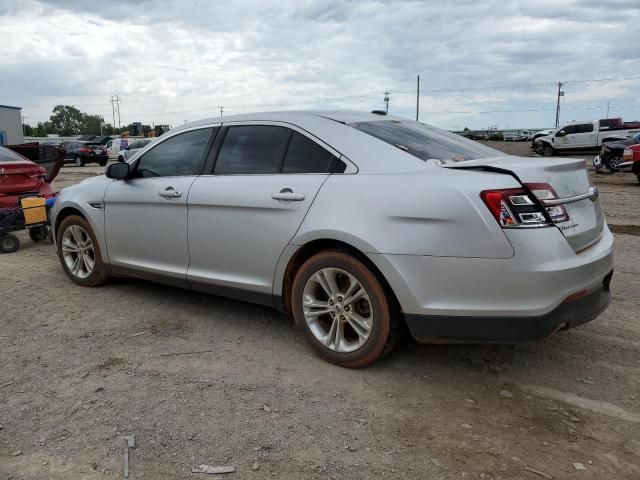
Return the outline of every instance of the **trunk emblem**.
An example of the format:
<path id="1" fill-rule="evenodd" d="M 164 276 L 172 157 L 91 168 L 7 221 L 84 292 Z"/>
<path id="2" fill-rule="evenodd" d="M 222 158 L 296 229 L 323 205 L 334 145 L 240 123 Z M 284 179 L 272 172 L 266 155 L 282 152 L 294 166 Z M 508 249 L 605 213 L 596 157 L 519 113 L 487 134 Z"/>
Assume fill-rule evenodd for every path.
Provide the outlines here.
<path id="1" fill-rule="evenodd" d="M 588 190 L 589 199 L 593 201 L 595 201 L 597 200 L 599 196 L 599 192 L 597 188 L 595 186 L 591 186 Z"/>

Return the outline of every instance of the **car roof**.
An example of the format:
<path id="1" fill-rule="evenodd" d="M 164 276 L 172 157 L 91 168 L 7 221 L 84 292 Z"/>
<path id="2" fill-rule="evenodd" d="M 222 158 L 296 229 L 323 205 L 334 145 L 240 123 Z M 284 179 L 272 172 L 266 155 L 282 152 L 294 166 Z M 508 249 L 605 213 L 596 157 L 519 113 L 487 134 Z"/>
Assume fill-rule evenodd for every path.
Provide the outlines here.
<path id="1" fill-rule="evenodd" d="M 297 111 L 290 111 L 260 112 L 227 116 L 223 117 L 222 120 L 218 117 L 212 117 L 181 125 L 171 130 L 172 132 L 192 128 L 201 125 L 249 121 L 266 121 L 289 122 L 295 124 L 299 122 L 319 117 L 345 124 L 369 121 L 392 120 L 399 120 L 406 121 L 406 118 L 377 114 L 368 112 L 344 110 L 301 110 Z"/>

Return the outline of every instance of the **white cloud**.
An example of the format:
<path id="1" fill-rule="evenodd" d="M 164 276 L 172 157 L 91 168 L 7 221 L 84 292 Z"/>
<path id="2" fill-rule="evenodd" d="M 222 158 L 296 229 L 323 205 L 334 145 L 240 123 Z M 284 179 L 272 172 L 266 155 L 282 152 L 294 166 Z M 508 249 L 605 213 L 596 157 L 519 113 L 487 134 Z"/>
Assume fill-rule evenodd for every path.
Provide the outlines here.
<path id="1" fill-rule="evenodd" d="M 383 90 L 391 90 L 391 112 L 414 117 L 416 73 L 423 78 L 422 118 L 448 129 L 456 125 L 478 127 L 498 123 L 503 126 L 549 126 L 554 118 L 555 86 L 549 85 L 507 89 L 467 90 L 477 87 L 518 84 L 551 84 L 556 81 L 639 76 L 640 54 L 633 41 L 640 18 L 640 7 L 635 0 L 608 2 L 585 1 L 443 1 L 229 1 L 225 2 L 144 0 L 132 5 L 124 1 L 109 2 L 109 7 L 97 8 L 94 2 L 77 0 L 45 1 L 0 0 L 0 39 L 6 47 L 0 60 L 0 103 L 22 105 L 30 123 L 48 118 L 53 104 L 68 103 L 111 120 L 110 95 L 120 94 L 122 122 L 175 123 L 216 115 L 219 104 L 229 113 L 283 108 L 354 108 L 366 110 L 382 107 Z M 567 84 L 562 119 L 601 115 L 610 99 L 612 114 L 640 118 L 640 105 L 635 104 L 640 78 L 628 81 Z"/>

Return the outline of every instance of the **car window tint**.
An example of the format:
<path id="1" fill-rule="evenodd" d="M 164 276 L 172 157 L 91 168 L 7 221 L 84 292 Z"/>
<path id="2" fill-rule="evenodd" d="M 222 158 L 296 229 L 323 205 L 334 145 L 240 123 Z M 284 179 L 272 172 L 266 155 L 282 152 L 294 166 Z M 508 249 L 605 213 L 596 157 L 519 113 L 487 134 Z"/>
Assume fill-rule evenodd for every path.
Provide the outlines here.
<path id="1" fill-rule="evenodd" d="M 562 136 L 561 132 L 565 132 L 563 133 L 567 135 L 577 133 L 576 125 L 568 125 L 561 128 L 556 135 L 557 136 Z"/>
<path id="2" fill-rule="evenodd" d="M 588 124 L 584 124 L 576 125 L 576 133 L 589 133 L 593 131 L 593 124 L 591 123 L 586 123 Z"/>
<path id="3" fill-rule="evenodd" d="M 298 133 L 294 132 L 285 157 L 282 173 L 323 173 L 328 172 L 334 156 L 329 152 L 315 142 L 305 136 Z"/>
<path id="4" fill-rule="evenodd" d="M 213 129 L 205 128 L 179 134 L 159 144 L 144 154 L 137 163 L 136 171 L 138 176 L 145 177 L 197 175 L 201 173 L 205 146 L 207 145 Z"/>
<path id="5" fill-rule="evenodd" d="M 349 124 L 349 126 L 396 147 L 401 150 L 424 161 L 433 159 L 458 161 L 503 156 L 502 152 L 455 134 L 431 126 L 411 121 L 385 120 L 354 123 Z"/>
<path id="6" fill-rule="evenodd" d="M 272 126 L 235 126 L 229 128 L 220 149 L 214 170 L 214 174 L 271 174 L 280 172 L 283 158 L 292 131 L 284 127 Z"/>

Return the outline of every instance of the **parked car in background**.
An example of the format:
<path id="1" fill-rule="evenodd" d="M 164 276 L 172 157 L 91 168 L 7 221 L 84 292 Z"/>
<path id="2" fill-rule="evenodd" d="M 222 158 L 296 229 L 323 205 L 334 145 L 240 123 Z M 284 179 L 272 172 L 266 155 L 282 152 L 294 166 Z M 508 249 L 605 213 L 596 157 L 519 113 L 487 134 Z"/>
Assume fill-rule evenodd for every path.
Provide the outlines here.
<path id="1" fill-rule="evenodd" d="M 118 162 L 124 162 L 131 158 L 138 151 L 146 147 L 156 139 L 151 138 L 144 139 L 136 140 L 132 141 L 124 150 L 120 150 L 118 157 Z"/>
<path id="2" fill-rule="evenodd" d="M 101 166 L 105 166 L 108 161 L 108 154 L 105 146 L 99 143 L 95 143 L 78 141 L 71 141 L 69 142 L 65 142 L 61 145 L 65 152 L 65 162 L 73 162 L 76 166 L 80 167 L 84 166 L 88 163 L 97 163 Z"/>
<path id="3" fill-rule="evenodd" d="M 52 196 L 53 194 L 50 184 L 47 180 L 51 181 L 56 175 L 52 173 L 48 178 L 47 170 L 44 166 L 40 166 L 13 150 L 12 148 L 0 147 L 0 208 L 14 208 L 19 205 L 19 201 L 22 196 L 33 195 L 48 197 Z M 55 158 L 55 162 L 51 171 L 56 173 L 59 169 L 61 160 L 61 156 Z"/>
<path id="4" fill-rule="evenodd" d="M 602 215 L 596 188 L 590 185 L 583 160 L 554 158 L 532 162 L 530 158 L 511 156 L 460 136 L 401 117 L 346 111 L 260 113 L 209 119 L 183 125 L 167 133 L 129 162 L 110 164 L 105 174 L 62 190 L 53 209 L 54 236 L 61 266 L 72 281 L 87 288 L 102 284 L 112 274 L 136 277 L 273 306 L 291 314 L 311 347 L 326 360 L 347 367 L 363 367 L 390 351 L 405 326 L 417 341 L 513 342 L 541 338 L 595 319 L 609 304 L 613 262 L 613 238 Z"/>
<path id="5" fill-rule="evenodd" d="M 612 171 L 616 170 L 619 164 L 623 163 L 623 155 L 626 148 L 632 145 L 640 144 L 640 131 L 634 135 L 626 139 L 612 141 L 603 143 L 601 152 L 594 160 L 594 164 L 598 171 Z"/>
<path id="6" fill-rule="evenodd" d="M 105 146 L 106 147 L 109 159 L 117 159 L 120 155 L 121 150 L 125 150 L 129 144 L 129 140 L 124 137 L 117 137 L 119 138 L 114 138 L 108 141 Z"/>
<path id="7" fill-rule="evenodd" d="M 540 137 L 534 140 L 534 150 L 538 153 L 548 157 L 560 153 L 569 153 L 599 151 L 605 142 L 624 139 L 631 136 L 640 131 L 639 126 L 632 123 L 627 125 L 620 119 L 604 119 L 592 121 L 581 121 L 571 122 L 562 126 L 546 137 Z"/>

